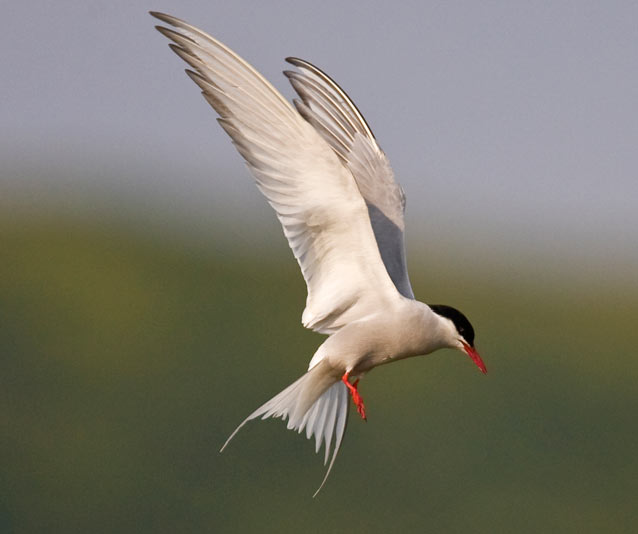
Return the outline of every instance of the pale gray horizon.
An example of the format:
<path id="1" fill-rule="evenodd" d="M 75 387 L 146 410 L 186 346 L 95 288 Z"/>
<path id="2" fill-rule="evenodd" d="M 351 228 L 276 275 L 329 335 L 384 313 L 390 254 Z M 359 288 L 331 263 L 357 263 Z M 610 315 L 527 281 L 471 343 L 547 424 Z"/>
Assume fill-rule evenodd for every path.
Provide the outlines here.
<path id="1" fill-rule="evenodd" d="M 509 247 L 559 255 L 563 253 L 614 263 L 638 262 L 638 68 L 638 3 L 560 2 L 542 5 L 516 2 L 473 3 L 406 2 L 398 4 L 375 2 L 171 2 L 158 0 L 134 2 L 17 2 L 5 7 L 0 64 L 2 71 L 0 152 L 4 167 L 0 179 L 4 209 L 36 207 L 46 199 L 68 202 L 86 197 L 125 199 L 141 209 L 210 220 L 221 214 L 230 226 L 247 219 L 276 221 L 250 181 L 238 155 L 214 120 L 214 115 L 154 27 L 149 10 L 169 12 L 207 31 L 238 52 L 289 98 L 293 92 L 283 74 L 285 56 L 299 56 L 321 67 L 349 93 L 370 124 L 408 196 L 408 239 L 412 254 L 440 232 L 462 246 Z"/>

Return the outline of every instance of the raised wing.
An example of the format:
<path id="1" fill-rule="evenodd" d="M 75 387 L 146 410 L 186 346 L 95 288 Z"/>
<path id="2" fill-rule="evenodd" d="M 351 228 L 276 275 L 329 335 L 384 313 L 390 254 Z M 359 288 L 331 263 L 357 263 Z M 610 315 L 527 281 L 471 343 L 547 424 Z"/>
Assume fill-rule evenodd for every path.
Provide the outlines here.
<path id="1" fill-rule="evenodd" d="M 288 62 L 297 67 L 300 71 L 284 71 L 301 100 L 295 99 L 294 104 L 299 112 L 322 136 L 353 175 L 367 205 L 371 222 L 380 253 L 387 271 L 398 291 L 407 298 L 414 298 L 408 275 L 404 241 L 404 223 L 405 195 L 396 181 L 388 160 L 363 117 L 347 94 L 329 77 L 314 65 L 297 58 L 286 58 Z"/>
<path id="2" fill-rule="evenodd" d="M 158 26 L 160 32 L 174 42 L 171 49 L 195 70 L 186 72 L 202 91 L 203 95 L 220 116 L 218 120 L 246 161 L 260 189 L 276 212 L 292 250 L 301 268 L 308 290 L 306 306 L 302 318 L 303 325 L 323 333 L 329 333 L 382 307 L 387 300 L 397 298 L 397 293 L 383 265 L 370 222 L 365 202 L 350 172 L 322 137 L 256 70 L 224 45 L 200 30 L 177 18 L 159 13 L 151 14 L 180 31 Z"/>

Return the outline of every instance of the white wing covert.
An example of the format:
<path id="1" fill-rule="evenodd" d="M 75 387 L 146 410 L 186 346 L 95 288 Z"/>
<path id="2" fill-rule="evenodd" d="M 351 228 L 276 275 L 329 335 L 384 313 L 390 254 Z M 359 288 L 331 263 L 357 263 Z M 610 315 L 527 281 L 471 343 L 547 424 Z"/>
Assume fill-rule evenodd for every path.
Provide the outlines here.
<path id="1" fill-rule="evenodd" d="M 323 333 L 331 333 L 343 326 L 368 314 L 370 310 L 383 309 L 383 301 L 398 296 L 384 266 L 361 192 L 350 172 L 321 135 L 252 67 L 224 45 L 202 31 L 175 17 L 158 13 L 151 14 L 180 31 L 158 26 L 158 30 L 172 41 L 171 49 L 195 70 L 186 72 L 201 89 L 204 97 L 220 115 L 219 122 L 245 160 L 255 179 L 258 187 L 275 210 L 306 282 L 308 295 L 302 319 L 304 326 Z M 358 164 L 369 165 L 368 157 L 362 149 Z"/>
<path id="2" fill-rule="evenodd" d="M 366 203 L 379 251 L 387 271 L 398 291 L 407 298 L 414 298 L 408 275 L 404 241 L 404 223 L 405 195 L 396 181 L 388 160 L 363 117 L 347 94 L 329 77 L 314 65 L 297 58 L 285 59 L 300 70 L 284 72 L 301 100 L 295 98 L 294 103 L 299 112 L 317 131 L 331 147 L 343 163 L 351 172 Z"/>

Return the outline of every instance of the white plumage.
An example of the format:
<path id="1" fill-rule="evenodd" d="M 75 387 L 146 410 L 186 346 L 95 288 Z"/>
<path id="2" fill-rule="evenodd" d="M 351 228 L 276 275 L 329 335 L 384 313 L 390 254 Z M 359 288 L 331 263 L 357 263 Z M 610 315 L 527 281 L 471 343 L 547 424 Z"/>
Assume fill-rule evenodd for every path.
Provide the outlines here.
<path id="1" fill-rule="evenodd" d="M 219 116 L 218 120 L 249 167 L 257 185 L 275 211 L 306 282 L 308 295 L 302 325 L 329 336 L 312 357 L 308 372 L 245 419 L 224 444 L 223 449 L 247 421 L 257 418 L 280 417 L 288 421 L 288 427 L 315 438 L 316 450 L 325 447 L 325 464 L 333 453 L 322 487 L 333 465 L 344 435 L 348 413 L 348 389 L 363 417 L 363 405 L 349 377 L 359 377 L 377 365 L 451 346 L 469 353 L 473 340 L 460 335 L 454 317 L 442 316 L 414 298 L 408 277 L 403 240 L 405 197 L 392 172 L 391 167 L 365 120 L 344 91 L 323 72 L 301 59 L 287 58 L 298 70 L 285 72 L 300 98 L 293 107 L 257 71 L 219 41 L 180 19 L 156 12 L 152 15 L 177 29 L 156 28 L 173 42 L 171 49 L 195 70 L 186 71 Z"/>

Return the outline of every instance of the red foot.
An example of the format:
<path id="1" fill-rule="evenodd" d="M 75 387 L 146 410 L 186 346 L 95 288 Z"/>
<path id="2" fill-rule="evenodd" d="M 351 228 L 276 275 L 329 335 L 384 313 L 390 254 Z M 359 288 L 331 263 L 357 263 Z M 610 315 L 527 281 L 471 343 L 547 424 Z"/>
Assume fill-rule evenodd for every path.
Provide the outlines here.
<path id="1" fill-rule="evenodd" d="M 357 411 L 364 421 L 367 421 L 363 400 L 358 392 L 357 385 L 358 387 L 359 378 L 352 384 L 350 384 L 349 379 L 349 372 L 347 372 L 342 376 L 342 380 L 347 387 L 357 408 Z"/>

